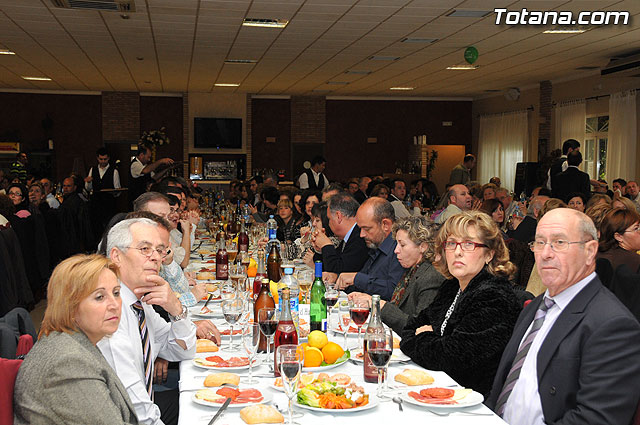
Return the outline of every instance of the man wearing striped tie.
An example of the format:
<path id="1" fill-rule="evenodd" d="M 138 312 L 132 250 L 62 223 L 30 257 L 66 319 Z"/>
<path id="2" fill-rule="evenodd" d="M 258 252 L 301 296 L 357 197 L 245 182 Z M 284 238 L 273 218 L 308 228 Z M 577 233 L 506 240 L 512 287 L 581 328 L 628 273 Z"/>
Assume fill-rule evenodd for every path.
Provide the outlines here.
<path id="1" fill-rule="evenodd" d="M 153 392 L 153 365 L 157 356 L 173 362 L 195 357 L 196 327 L 187 317 L 186 310 L 172 291 L 168 283 L 158 276 L 159 267 L 169 248 L 169 232 L 145 217 L 121 221 L 109 231 L 107 251 L 118 270 L 118 276 L 121 281 L 122 314 L 117 333 L 97 343 L 99 348 L 122 382 L 134 405 L 140 424 L 178 424 L 178 391 Z M 169 313 L 171 322 L 167 323 L 153 310 L 153 305 L 158 305 Z"/>
<path id="2" fill-rule="evenodd" d="M 630 424 L 640 397 L 640 324 L 621 302 L 603 286 L 595 272 L 595 258 L 598 248 L 597 233 L 592 221 L 584 214 L 571 209 L 561 208 L 552 210 L 544 215 L 537 225 L 535 240 L 529 244 L 535 255 L 536 266 L 547 291 L 535 299 L 522 311 L 500 363 L 487 404 L 508 423 L 513 425 L 572 424 Z"/>

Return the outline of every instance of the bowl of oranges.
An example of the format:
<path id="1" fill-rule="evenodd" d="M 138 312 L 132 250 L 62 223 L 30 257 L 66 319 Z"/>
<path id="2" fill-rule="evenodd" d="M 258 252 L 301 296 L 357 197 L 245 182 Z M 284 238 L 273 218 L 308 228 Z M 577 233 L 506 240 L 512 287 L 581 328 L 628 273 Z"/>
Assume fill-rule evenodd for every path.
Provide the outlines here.
<path id="1" fill-rule="evenodd" d="M 319 330 L 309 332 L 308 341 L 299 345 L 299 349 L 304 350 L 304 360 L 303 371 L 308 372 L 317 372 L 337 367 L 345 362 L 350 358 L 350 354 L 349 350 L 345 351 L 339 344 L 328 340 L 327 335 Z"/>

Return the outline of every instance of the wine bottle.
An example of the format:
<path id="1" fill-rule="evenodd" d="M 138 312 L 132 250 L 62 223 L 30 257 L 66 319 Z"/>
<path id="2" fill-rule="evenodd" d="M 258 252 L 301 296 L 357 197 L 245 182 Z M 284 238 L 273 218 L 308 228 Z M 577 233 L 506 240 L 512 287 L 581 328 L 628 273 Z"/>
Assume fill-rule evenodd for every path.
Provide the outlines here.
<path id="1" fill-rule="evenodd" d="M 267 271 L 268 277 L 271 281 L 278 282 L 280 281 L 280 272 L 281 258 L 278 246 L 277 244 L 272 244 L 268 255 L 267 266 Z"/>
<path id="2" fill-rule="evenodd" d="M 325 286 L 322 279 L 322 261 L 315 261 L 315 278 L 312 284 L 310 298 L 310 331 L 319 330 L 326 333 L 327 329 L 327 309 L 325 295 Z"/>
<path id="3" fill-rule="evenodd" d="M 261 248 L 258 252 L 257 270 L 253 285 L 253 293 L 254 301 L 257 297 L 261 289 L 261 285 L 262 279 L 268 279 L 268 275 L 266 271 L 265 258 L 265 254 Z"/>
<path id="4" fill-rule="evenodd" d="M 240 232 L 239 230 L 238 239 L 238 252 L 248 252 L 249 242 L 248 234 L 247 233 L 245 227 L 245 220 L 241 218 Z"/>
<path id="5" fill-rule="evenodd" d="M 221 238 L 219 243 L 219 247 L 216 256 L 216 280 L 226 280 L 229 278 L 228 259 L 228 255 L 226 249 L 226 243 L 224 233 Z"/>
<path id="6" fill-rule="evenodd" d="M 373 295 L 371 299 L 372 303 L 372 310 L 368 325 L 366 330 L 366 334 L 377 333 L 384 335 L 384 327 L 382 323 L 380 311 L 380 295 Z M 378 374 L 377 369 L 368 356 L 367 352 L 366 335 L 364 339 L 363 354 L 364 376 L 365 382 L 374 383 L 378 382 Z"/>
<path id="7" fill-rule="evenodd" d="M 258 295 L 254 304 L 254 323 L 259 323 L 258 316 L 258 311 L 263 308 L 275 308 L 275 303 L 269 292 L 269 281 L 266 277 L 261 279 L 256 276 L 256 280 L 260 282 L 260 290 Z M 260 352 L 266 352 L 267 344 L 267 339 L 264 334 L 260 333 L 260 338 L 258 350 Z"/>

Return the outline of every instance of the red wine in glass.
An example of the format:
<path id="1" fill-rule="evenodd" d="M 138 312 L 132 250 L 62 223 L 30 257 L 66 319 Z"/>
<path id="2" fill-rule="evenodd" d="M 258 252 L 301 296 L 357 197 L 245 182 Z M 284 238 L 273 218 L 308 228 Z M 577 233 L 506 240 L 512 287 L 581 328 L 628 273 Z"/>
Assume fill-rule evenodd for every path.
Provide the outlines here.
<path id="1" fill-rule="evenodd" d="M 333 308 L 333 306 L 337 303 L 338 297 L 338 295 L 330 295 L 325 297 L 327 309 Z"/>
<path id="2" fill-rule="evenodd" d="M 360 327 L 367 321 L 369 314 L 370 310 L 367 308 L 358 307 L 354 307 L 350 309 L 350 314 L 351 318 L 358 327 Z"/>
<path id="3" fill-rule="evenodd" d="M 376 367 L 380 368 L 385 367 L 388 363 L 392 355 L 392 351 L 387 349 L 381 349 L 375 348 L 377 349 L 369 349 L 368 354 L 372 362 Z"/>
<path id="4" fill-rule="evenodd" d="M 275 320 L 265 320 L 267 321 L 259 322 L 259 324 L 260 328 L 263 334 L 268 337 L 272 336 L 276 331 L 278 324 L 279 323 Z"/>

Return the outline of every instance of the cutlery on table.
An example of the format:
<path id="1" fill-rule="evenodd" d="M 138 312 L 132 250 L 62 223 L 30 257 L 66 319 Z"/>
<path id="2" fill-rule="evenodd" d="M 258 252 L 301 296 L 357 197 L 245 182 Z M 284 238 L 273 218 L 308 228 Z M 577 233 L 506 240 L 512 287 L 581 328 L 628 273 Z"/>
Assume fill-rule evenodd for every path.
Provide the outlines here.
<path id="1" fill-rule="evenodd" d="M 207 300 L 204 305 L 204 306 L 201 310 L 201 311 L 205 309 L 213 297 L 213 293 L 210 293 L 208 296 Z"/>
<path id="2" fill-rule="evenodd" d="M 393 402 L 398 404 L 399 411 L 403 411 L 403 407 L 402 406 L 403 400 L 399 397 L 393 397 L 392 400 Z"/>
<path id="3" fill-rule="evenodd" d="M 216 413 L 208 424 L 209 425 L 213 425 L 216 421 L 226 409 L 229 405 L 231 401 L 231 398 L 227 398 L 226 400 Z"/>

